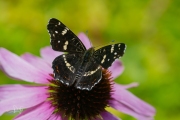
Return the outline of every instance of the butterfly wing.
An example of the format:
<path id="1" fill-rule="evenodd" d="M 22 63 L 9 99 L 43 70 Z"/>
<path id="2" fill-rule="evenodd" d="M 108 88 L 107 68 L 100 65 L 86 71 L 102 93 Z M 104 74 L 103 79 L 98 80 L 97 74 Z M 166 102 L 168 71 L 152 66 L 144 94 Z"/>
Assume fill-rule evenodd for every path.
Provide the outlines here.
<path id="1" fill-rule="evenodd" d="M 80 58 L 79 54 L 63 54 L 65 55 L 61 55 L 57 57 L 56 57 L 52 64 L 52 67 L 54 71 L 54 76 L 55 80 L 59 80 L 64 84 L 68 86 L 71 86 L 75 81 L 74 76 L 75 78 L 76 73 L 75 75 L 75 72 L 78 67 L 80 63 L 80 59 L 78 58 Z"/>
<path id="2" fill-rule="evenodd" d="M 93 57 L 98 64 L 102 66 L 102 67 L 106 69 L 111 66 L 111 65 L 114 61 L 116 59 L 123 56 L 124 52 L 125 52 L 126 46 L 124 43 L 119 43 L 117 44 L 116 44 L 105 46 L 99 49 L 94 52 Z"/>
<path id="3" fill-rule="evenodd" d="M 77 89 L 86 90 L 90 91 L 97 83 L 99 83 L 102 77 L 102 70 L 101 66 L 93 62 L 90 62 L 86 68 L 84 73 L 82 74 L 81 78 L 79 78 L 76 82 L 75 86 Z"/>
<path id="4" fill-rule="evenodd" d="M 47 27 L 48 31 L 50 35 L 50 42 L 53 50 L 58 51 L 73 53 L 76 53 L 83 52 L 87 49 L 85 47 L 79 38 L 69 29 L 61 22 L 58 20 L 54 18 L 53 18 L 51 19 L 50 19 L 48 24 Z"/>

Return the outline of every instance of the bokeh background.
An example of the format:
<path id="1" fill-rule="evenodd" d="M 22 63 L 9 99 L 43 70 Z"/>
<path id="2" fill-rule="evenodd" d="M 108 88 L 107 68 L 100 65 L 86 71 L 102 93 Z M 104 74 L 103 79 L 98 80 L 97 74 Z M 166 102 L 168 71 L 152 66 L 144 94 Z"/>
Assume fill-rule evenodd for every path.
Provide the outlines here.
<path id="1" fill-rule="evenodd" d="M 104 0 L 95 0 L 97 1 L 89 0 L 43 0 L 0 0 L 0 47 L 3 47 L 19 55 L 20 55 L 26 52 L 30 52 L 39 56 L 39 49 L 49 45 L 49 34 L 47 33 L 46 26 L 49 19 L 53 17 L 59 19 L 73 31 L 77 34 L 80 32 L 86 32 L 91 40 L 91 41 L 95 47 L 112 43 L 112 41 L 126 43 L 128 47 L 125 54 L 122 59 L 121 59 L 125 67 L 124 73 L 116 79 L 116 82 L 123 84 L 128 84 L 132 82 L 137 82 L 141 85 L 136 88 L 130 89 L 130 91 L 140 98 L 154 106 L 157 111 L 155 118 L 157 120 L 180 120 L 180 60 L 180 0 L 116 0 L 112 1 Z M 12 80 L 5 75 L 0 70 L 0 84 L 7 84 L 20 83 L 20 81 Z M 113 110 L 113 114 L 117 115 L 124 120 L 135 120 L 134 118 Z M 14 114 L 5 114 L 0 117 L 0 120 L 8 120 L 13 118 Z"/>

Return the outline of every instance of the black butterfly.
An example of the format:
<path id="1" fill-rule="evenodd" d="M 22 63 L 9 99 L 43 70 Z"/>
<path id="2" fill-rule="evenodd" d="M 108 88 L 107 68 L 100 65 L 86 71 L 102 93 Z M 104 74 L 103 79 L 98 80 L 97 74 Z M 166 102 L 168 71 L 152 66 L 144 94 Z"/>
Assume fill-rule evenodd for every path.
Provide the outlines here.
<path id="1" fill-rule="evenodd" d="M 68 52 L 68 54 L 64 54 L 57 57 L 56 57 L 52 63 L 52 67 L 54 71 L 54 76 L 56 80 L 59 80 L 64 84 L 68 86 L 74 85 L 77 89 L 86 90 L 90 90 L 101 80 L 102 76 L 102 67 L 106 69 L 111 66 L 114 60 L 122 56 L 123 56 L 126 46 L 124 43 L 120 43 L 106 46 L 96 50 L 93 47 L 87 50 L 79 38 L 68 28 L 61 22 L 58 20 L 54 18 L 53 18 L 49 20 L 47 27 L 47 28 L 50 35 L 50 42 L 52 46 L 52 49 L 56 51 Z"/>

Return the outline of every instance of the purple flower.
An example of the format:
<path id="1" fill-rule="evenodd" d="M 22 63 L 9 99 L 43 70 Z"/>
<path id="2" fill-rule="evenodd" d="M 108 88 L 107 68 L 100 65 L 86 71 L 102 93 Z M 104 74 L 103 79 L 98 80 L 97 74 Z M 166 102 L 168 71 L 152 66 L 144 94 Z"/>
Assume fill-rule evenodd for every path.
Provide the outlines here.
<path id="1" fill-rule="evenodd" d="M 6 112 L 16 110 L 23 110 L 19 115 L 14 118 L 16 120 L 34 120 L 32 119 L 41 120 L 47 120 L 45 119 L 54 120 L 64 120 L 68 119 L 69 115 L 75 119 L 76 119 L 77 115 L 72 112 L 73 107 L 69 113 L 68 108 L 63 108 L 62 105 L 64 102 L 68 104 L 69 101 L 77 99 L 79 98 L 68 98 L 71 100 L 67 101 L 62 101 L 63 99 L 58 97 L 63 95 L 61 94 L 66 94 L 66 88 L 61 89 L 62 85 L 57 81 L 53 79 L 51 64 L 55 57 L 63 53 L 53 51 L 50 47 L 46 47 L 41 50 L 41 58 L 33 55 L 29 53 L 26 53 L 19 57 L 11 52 L 3 48 L 0 48 L 0 69 L 10 77 L 17 80 L 23 80 L 29 82 L 39 84 L 37 85 L 22 85 L 18 84 L 12 85 L 4 85 L 0 86 L 0 115 Z M 127 85 L 121 85 L 114 83 L 111 79 L 113 76 L 113 79 L 120 75 L 124 69 L 121 62 L 117 59 L 108 70 L 104 70 L 104 79 L 109 80 L 108 85 L 105 85 L 105 87 L 109 85 L 110 94 L 107 98 L 108 101 L 101 103 L 107 103 L 103 107 L 109 106 L 119 111 L 123 112 L 132 116 L 140 120 L 152 120 L 155 113 L 155 109 L 150 105 L 141 100 L 128 91 L 127 90 L 128 88 L 135 87 L 139 84 L 134 83 Z M 96 119 L 100 118 L 106 120 L 118 120 L 118 118 L 104 109 L 94 112 L 96 110 L 85 110 L 84 105 L 83 108 L 84 112 L 89 112 L 96 116 L 96 113 L 98 117 L 92 115 L 92 118 Z M 91 44 L 85 34 L 81 33 L 78 36 L 82 41 L 85 44 L 86 48 L 90 48 Z M 90 113 L 85 113 L 86 116 L 82 117 L 82 114 L 78 114 L 81 116 L 78 118 L 83 118 L 87 117 L 91 118 L 91 115 L 87 115 Z M 92 97 L 101 97 L 99 96 L 95 95 L 99 93 L 95 92 L 92 95 Z M 98 89 L 98 84 L 93 89 Z M 80 102 L 79 106 L 81 106 L 83 102 Z M 87 92 L 83 91 L 77 90 L 81 92 Z M 75 90 L 73 88 L 71 92 Z M 97 106 L 91 106 L 94 107 L 99 107 Z M 111 74 L 108 72 L 110 70 Z"/>

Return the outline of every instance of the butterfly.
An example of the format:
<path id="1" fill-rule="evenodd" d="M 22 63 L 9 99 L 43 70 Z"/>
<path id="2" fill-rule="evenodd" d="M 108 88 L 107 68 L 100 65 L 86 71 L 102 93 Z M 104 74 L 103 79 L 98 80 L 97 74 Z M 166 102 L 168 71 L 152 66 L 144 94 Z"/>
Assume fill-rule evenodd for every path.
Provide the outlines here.
<path id="1" fill-rule="evenodd" d="M 52 61 L 52 66 L 54 74 L 54 78 L 55 80 L 59 80 L 62 84 L 69 86 L 75 85 L 74 86 L 75 88 L 83 90 L 87 90 L 90 91 L 95 85 L 99 83 L 102 78 L 102 68 L 107 69 L 111 66 L 115 59 L 122 57 L 125 51 L 126 47 L 125 43 L 120 43 L 109 45 L 102 47 L 101 48 L 96 50 L 92 47 L 88 49 L 86 49 L 84 45 L 78 37 L 67 27 L 61 22 L 55 18 L 51 18 L 47 26 L 48 31 L 50 35 L 50 43 L 52 47 L 53 50 L 57 51 L 66 52 L 66 54 L 63 54 L 55 58 L 53 62 Z"/>

